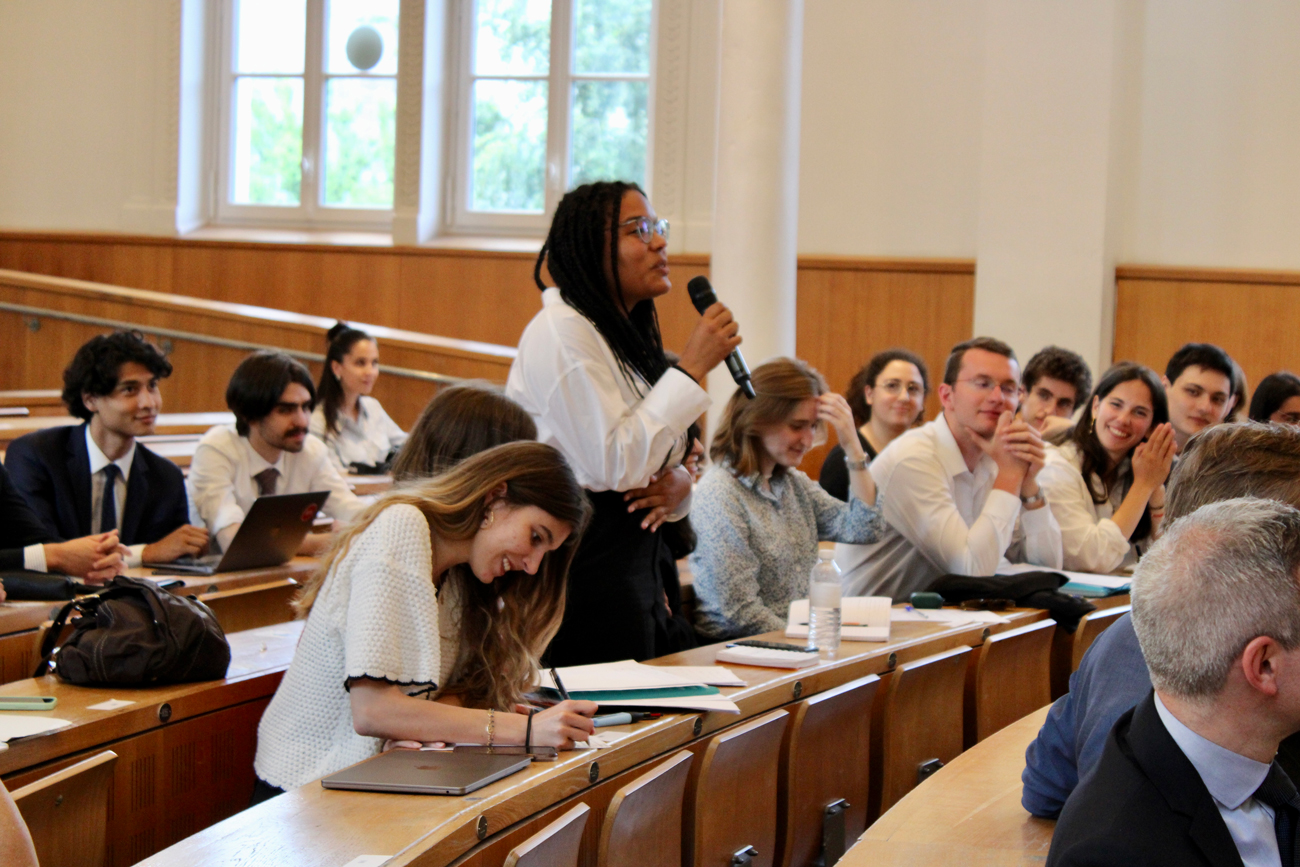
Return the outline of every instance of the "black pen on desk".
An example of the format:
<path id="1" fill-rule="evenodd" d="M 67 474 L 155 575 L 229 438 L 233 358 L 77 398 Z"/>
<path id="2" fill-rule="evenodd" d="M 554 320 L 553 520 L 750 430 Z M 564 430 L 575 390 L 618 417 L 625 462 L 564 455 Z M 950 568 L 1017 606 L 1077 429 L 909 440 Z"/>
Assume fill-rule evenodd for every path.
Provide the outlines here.
<path id="1" fill-rule="evenodd" d="M 556 668 L 551 666 L 550 672 L 556 687 L 563 701 L 569 701 L 570 697 L 564 686 Z"/>

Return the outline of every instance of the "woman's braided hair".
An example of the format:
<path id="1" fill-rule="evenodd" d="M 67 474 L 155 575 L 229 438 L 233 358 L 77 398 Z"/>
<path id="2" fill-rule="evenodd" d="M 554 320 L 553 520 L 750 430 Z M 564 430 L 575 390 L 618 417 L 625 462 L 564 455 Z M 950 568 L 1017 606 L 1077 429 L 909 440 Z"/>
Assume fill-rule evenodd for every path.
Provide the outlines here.
<path id="1" fill-rule="evenodd" d="M 618 274 L 619 229 L 621 201 L 629 190 L 644 194 L 637 184 L 628 182 L 598 182 L 580 186 L 566 194 L 558 205 L 546 240 L 539 253 L 533 274 L 539 290 L 547 288 L 540 275 L 544 264 L 566 302 L 590 321 L 609 345 L 625 377 L 639 391 L 638 378 L 653 387 L 667 368 L 655 305 L 648 298 L 627 310 Z"/>

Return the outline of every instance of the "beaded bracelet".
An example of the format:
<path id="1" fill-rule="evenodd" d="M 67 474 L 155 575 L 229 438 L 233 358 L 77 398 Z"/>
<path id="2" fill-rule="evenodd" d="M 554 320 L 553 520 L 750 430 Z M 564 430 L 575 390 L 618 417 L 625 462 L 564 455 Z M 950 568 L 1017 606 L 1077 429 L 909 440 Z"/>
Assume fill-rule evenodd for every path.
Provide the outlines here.
<path id="1" fill-rule="evenodd" d="M 488 716 L 488 720 L 486 728 L 487 734 L 487 746 L 493 746 L 494 740 L 494 734 L 495 730 L 494 725 L 494 709 L 490 708 L 487 710 Z"/>

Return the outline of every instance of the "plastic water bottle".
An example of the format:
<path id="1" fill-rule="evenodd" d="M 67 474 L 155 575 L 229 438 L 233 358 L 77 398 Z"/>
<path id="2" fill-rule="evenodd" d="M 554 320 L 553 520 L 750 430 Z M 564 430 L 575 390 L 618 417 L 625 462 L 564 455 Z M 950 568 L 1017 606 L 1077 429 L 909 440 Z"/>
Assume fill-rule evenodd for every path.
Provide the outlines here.
<path id="1" fill-rule="evenodd" d="M 809 591 L 809 647 L 819 648 L 822 658 L 835 659 L 841 637 L 841 602 L 842 596 L 841 571 L 835 562 L 833 550 L 820 550 L 817 563 L 811 571 Z"/>

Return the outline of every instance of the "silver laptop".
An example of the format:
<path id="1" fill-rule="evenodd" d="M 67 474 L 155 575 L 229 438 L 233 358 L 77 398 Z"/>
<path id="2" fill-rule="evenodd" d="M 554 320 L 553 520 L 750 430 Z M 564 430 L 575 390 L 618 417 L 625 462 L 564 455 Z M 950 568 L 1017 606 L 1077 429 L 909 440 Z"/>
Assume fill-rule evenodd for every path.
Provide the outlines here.
<path id="1" fill-rule="evenodd" d="M 529 755 L 433 750 L 394 749 L 321 779 L 322 786 L 331 789 L 417 794 L 464 795 L 525 768 L 533 761 Z"/>
<path id="2" fill-rule="evenodd" d="M 247 569 L 273 567 L 288 562 L 295 554 L 329 495 L 328 490 L 304 493 L 263 496 L 254 501 L 226 552 L 202 557 L 183 557 L 169 563 L 146 563 L 142 564 L 162 574 L 208 575 Z"/>

